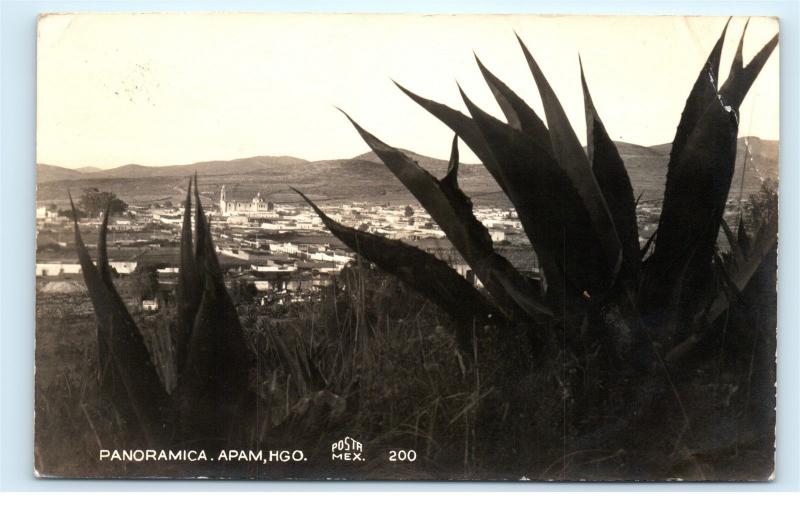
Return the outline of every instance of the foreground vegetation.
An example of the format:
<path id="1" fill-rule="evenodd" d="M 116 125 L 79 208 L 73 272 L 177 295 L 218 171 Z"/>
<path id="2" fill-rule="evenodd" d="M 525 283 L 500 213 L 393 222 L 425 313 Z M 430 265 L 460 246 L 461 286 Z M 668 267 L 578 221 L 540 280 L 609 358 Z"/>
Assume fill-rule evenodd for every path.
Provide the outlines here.
<path id="1" fill-rule="evenodd" d="M 451 318 L 396 279 L 364 262 L 346 269 L 317 302 L 265 308 L 245 300 L 236 305 L 245 332 L 259 356 L 252 384 L 259 392 L 261 437 L 246 448 L 270 449 L 301 448 L 314 463 L 260 466 L 252 463 L 231 463 L 221 468 L 197 463 L 147 464 L 99 462 L 98 449 L 141 445 L 140 434 L 102 393 L 96 378 L 96 328 L 87 294 L 37 294 L 36 466 L 41 473 L 77 477 L 116 477 L 220 475 L 261 478 L 330 477 L 334 478 L 553 479 L 754 479 L 770 475 L 774 437 L 775 250 L 722 323 L 727 327 L 694 357 L 694 369 L 685 372 L 667 363 L 677 398 L 654 404 L 648 416 L 633 427 L 624 427 L 624 442 L 609 434 L 625 416 L 632 389 L 624 382 L 606 382 L 604 355 L 554 344 L 541 350 L 542 363 L 524 380 L 510 381 L 496 358 L 497 331 L 489 329 L 476 338 L 472 354 L 459 350 Z M 346 435 L 363 440 L 368 460 L 356 466 L 329 463 L 330 443 Z M 174 313 L 168 310 L 154 314 L 137 312 L 133 316 L 149 341 L 169 338 L 163 328 Z M 775 214 L 775 196 L 764 192 L 746 212 L 747 225 L 755 215 Z M 419 455 L 414 463 L 389 462 L 389 450 L 412 449 Z M 123 278 L 114 281 L 124 299 L 137 294 L 135 282 Z"/>

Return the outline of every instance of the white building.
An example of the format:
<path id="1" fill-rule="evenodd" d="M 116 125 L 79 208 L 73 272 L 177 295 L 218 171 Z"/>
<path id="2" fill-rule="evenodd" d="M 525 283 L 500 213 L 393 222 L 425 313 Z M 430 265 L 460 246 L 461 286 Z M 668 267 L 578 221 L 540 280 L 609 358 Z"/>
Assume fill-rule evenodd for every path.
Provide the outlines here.
<path id="1" fill-rule="evenodd" d="M 260 216 L 265 214 L 273 209 L 273 205 L 263 200 L 259 192 L 255 195 L 251 201 L 247 202 L 229 200 L 226 194 L 225 186 L 223 185 L 220 192 L 219 206 L 220 214 L 224 216 Z"/>
<path id="2" fill-rule="evenodd" d="M 36 263 L 36 276 L 52 276 L 73 274 L 77 274 L 81 273 L 81 268 L 80 264 L 76 263 L 51 262 L 47 263 Z"/>
<path id="3" fill-rule="evenodd" d="M 130 274 L 134 272 L 137 266 L 137 261 L 110 261 L 109 266 L 116 271 L 119 275 L 126 274 Z"/>
<path id="4" fill-rule="evenodd" d="M 48 209 L 48 206 L 41 206 L 36 208 L 36 219 L 46 220 L 57 219 L 58 215 L 57 211 Z"/>

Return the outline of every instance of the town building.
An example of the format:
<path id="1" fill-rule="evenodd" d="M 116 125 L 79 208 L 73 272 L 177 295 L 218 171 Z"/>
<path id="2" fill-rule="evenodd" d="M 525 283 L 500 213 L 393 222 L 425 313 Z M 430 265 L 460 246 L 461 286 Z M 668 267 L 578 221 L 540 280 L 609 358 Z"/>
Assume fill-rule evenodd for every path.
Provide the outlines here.
<path id="1" fill-rule="evenodd" d="M 250 202 L 230 200 L 227 195 L 225 185 L 223 185 L 220 190 L 219 211 L 222 216 L 262 216 L 274 210 L 274 205 L 270 202 L 264 201 L 259 191 Z"/>

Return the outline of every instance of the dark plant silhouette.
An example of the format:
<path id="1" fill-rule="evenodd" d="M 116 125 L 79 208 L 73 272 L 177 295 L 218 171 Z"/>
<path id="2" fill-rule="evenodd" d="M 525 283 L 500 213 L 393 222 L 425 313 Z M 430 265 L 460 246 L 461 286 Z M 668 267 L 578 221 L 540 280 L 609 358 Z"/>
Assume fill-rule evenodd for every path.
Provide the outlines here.
<path id="1" fill-rule="evenodd" d="M 497 329 L 493 339 L 482 343 L 493 358 L 505 404 L 531 423 L 542 408 L 540 389 L 523 383 L 544 372 L 562 370 L 557 378 L 564 394 L 562 442 L 573 441 L 574 448 L 676 451 L 678 444 L 695 441 L 705 450 L 708 437 L 687 435 L 695 423 L 709 422 L 706 410 L 695 419 L 683 400 L 693 373 L 719 357 L 727 335 L 730 352 L 755 335 L 769 354 L 769 326 L 756 333 L 744 326 L 749 322 L 764 325 L 765 313 L 752 289 L 772 294 L 768 283 L 753 284 L 753 275 L 774 276 L 778 216 L 763 214 L 751 235 L 740 222 L 735 237 L 727 230 L 732 255 L 721 257 L 718 238 L 735 165 L 739 106 L 777 44 L 777 34 L 744 66 L 742 54 L 743 32 L 726 82 L 719 84 L 719 64 L 727 23 L 689 94 L 672 146 L 661 215 L 656 234 L 640 248 L 633 190 L 622 158 L 602 123 L 581 68 L 588 146 L 584 151 L 555 94 L 526 45 L 519 41 L 543 103 L 546 125 L 531 108 L 476 57 L 477 64 L 507 120 L 502 122 L 482 110 L 459 88 L 470 116 L 416 94 L 397 84 L 403 92 L 455 132 L 449 172 L 438 180 L 405 154 L 383 142 L 348 117 L 366 143 L 424 207 L 473 270 L 485 289 L 483 299 L 465 287 L 462 277 L 437 269 L 437 260 L 397 241 L 368 235 L 335 223 L 305 196 L 330 231 L 353 250 L 427 296 L 451 316 L 468 354 L 474 338 L 485 338 L 487 324 Z M 524 276 L 494 250 L 486 228 L 473 216 L 471 201 L 458 187 L 458 138 L 477 155 L 513 205 L 542 267 L 541 285 Z M 680 414 L 676 445 L 662 444 L 668 415 Z M 771 435 L 772 416 L 755 427 L 765 437 Z M 671 461 L 665 454 L 649 474 L 649 478 Z M 761 374 L 769 382 L 772 362 L 766 361 Z M 774 392 L 765 391 L 764 402 L 774 402 Z M 462 305 L 453 307 L 452 295 L 458 295 Z M 582 380 L 571 380 L 570 373 L 583 374 Z M 750 286 L 749 301 L 742 300 Z"/>
<path id="2" fill-rule="evenodd" d="M 140 332 L 113 285 L 107 258 L 106 236 L 109 211 L 107 207 L 99 235 L 97 267 L 93 264 L 75 222 L 76 245 L 85 281 L 94 307 L 98 328 L 98 346 L 101 382 L 115 404 L 152 446 L 200 446 L 212 449 L 230 445 L 231 440 L 245 441 L 241 428 L 248 426 L 255 400 L 249 382 L 250 372 L 255 365 L 252 351 L 248 349 L 234 305 L 226 290 L 205 214 L 195 185 L 195 231 L 193 240 L 191 218 L 191 179 L 187 191 L 180 247 L 180 272 L 176 290 L 177 314 L 172 342 L 175 353 L 174 367 L 158 368 L 162 371 L 174 371 L 178 385 L 169 395 L 162 383 Z"/>
<path id="3" fill-rule="evenodd" d="M 661 217 L 651 248 L 640 249 L 634 196 L 627 171 L 594 106 L 582 68 L 581 72 L 587 128 L 587 151 L 583 149 L 556 96 L 527 47 L 519 41 L 542 99 L 547 124 L 517 95 L 477 59 L 478 66 L 507 120 L 503 122 L 480 109 L 459 89 L 471 117 L 398 86 L 408 96 L 455 131 L 449 172 L 438 180 L 402 152 L 385 144 L 348 117 L 362 138 L 429 213 L 477 275 L 500 315 L 507 322 L 551 323 L 564 320 L 567 315 L 601 312 L 607 322 L 622 321 L 631 335 L 610 340 L 640 355 L 639 345 L 656 341 L 670 349 L 691 335 L 695 318 L 720 296 L 711 284 L 717 239 L 734 169 L 738 123 L 738 108 L 778 41 L 777 35 L 744 67 L 742 57 L 743 32 L 727 81 L 718 86 L 719 64 L 727 24 L 690 92 L 672 147 Z M 487 229 L 473 216 L 471 201 L 458 187 L 458 141 L 460 137 L 474 151 L 511 201 L 542 266 L 544 290 L 519 273 L 494 250 Z M 430 288 L 455 290 L 454 276 L 434 276 L 431 262 L 412 263 L 398 252 L 412 250 L 397 242 L 366 235 L 332 222 L 319 208 L 309 201 L 331 231 L 352 249 L 431 297 Z M 756 266 L 777 240 L 768 228 L 748 264 Z M 487 309 L 467 306 L 452 314 L 457 321 L 486 320 Z M 453 308 L 446 299 L 432 299 L 450 312 Z M 739 288 L 747 284 L 747 275 L 736 274 Z M 388 254 L 395 254 L 398 262 L 387 262 Z"/>

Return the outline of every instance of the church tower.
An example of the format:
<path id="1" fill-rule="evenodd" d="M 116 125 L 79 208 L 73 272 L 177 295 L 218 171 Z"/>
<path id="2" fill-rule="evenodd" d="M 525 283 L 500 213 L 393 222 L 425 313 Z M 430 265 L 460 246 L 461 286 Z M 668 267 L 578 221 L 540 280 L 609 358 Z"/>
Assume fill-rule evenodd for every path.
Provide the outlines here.
<path id="1" fill-rule="evenodd" d="M 221 214 L 225 214 L 227 209 L 226 193 L 225 189 L 225 185 L 223 184 L 221 188 L 220 195 L 219 205 L 220 211 Z"/>

